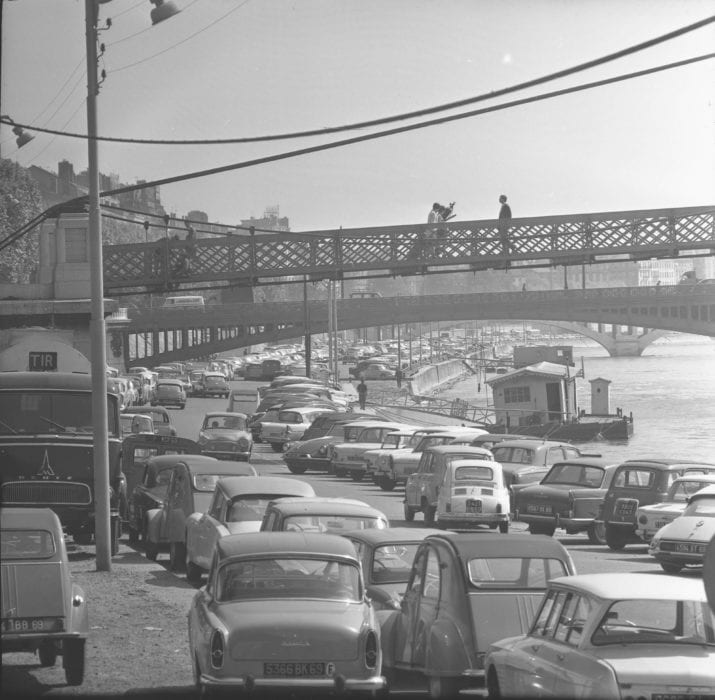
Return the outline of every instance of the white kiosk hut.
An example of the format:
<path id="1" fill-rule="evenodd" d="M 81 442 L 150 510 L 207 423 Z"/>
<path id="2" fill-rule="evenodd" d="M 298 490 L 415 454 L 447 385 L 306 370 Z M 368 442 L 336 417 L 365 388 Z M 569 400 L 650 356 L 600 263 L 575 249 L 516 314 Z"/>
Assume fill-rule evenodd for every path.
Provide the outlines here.
<path id="1" fill-rule="evenodd" d="M 555 422 L 560 423 L 570 423 L 576 420 L 577 414 L 575 381 L 577 376 L 572 374 L 569 366 L 544 361 L 516 369 L 488 380 L 486 382 L 492 389 L 496 423 L 508 427 L 536 425 Z"/>

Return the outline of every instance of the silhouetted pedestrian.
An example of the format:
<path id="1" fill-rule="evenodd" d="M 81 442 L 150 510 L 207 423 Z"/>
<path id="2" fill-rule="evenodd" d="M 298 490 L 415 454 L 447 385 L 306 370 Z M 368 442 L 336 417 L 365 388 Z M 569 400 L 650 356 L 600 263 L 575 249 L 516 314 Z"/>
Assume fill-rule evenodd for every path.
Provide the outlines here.
<path id="1" fill-rule="evenodd" d="M 365 407 L 367 394 L 368 389 L 364 379 L 361 379 L 360 383 L 357 387 L 357 391 L 358 395 L 360 409 L 364 411 Z"/>
<path id="2" fill-rule="evenodd" d="M 402 384 L 403 373 L 399 365 L 396 369 L 395 374 L 396 383 L 398 388 L 400 388 Z"/>
<path id="3" fill-rule="evenodd" d="M 503 194 L 498 198 L 501 205 L 499 213 L 499 234 L 503 252 L 506 256 L 510 254 L 509 237 L 508 232 L 510 223 L 512 216 L 511 208 L 507 203 L 507 196 Z"/>

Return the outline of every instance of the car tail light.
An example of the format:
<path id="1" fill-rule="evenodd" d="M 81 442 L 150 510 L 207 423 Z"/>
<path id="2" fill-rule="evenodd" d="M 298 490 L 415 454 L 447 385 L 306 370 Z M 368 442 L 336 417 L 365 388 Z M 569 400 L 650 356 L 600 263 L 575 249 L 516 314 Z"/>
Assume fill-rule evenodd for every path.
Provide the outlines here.
<path id="1" fill-rule="evenodd" d="M 222 633 L 216 629 L 212 634 L 210 647 L 211 663 L 212 668 L 216 669 L 220 669 L 223 667 L 224 659 L 224 641 Z"/>
<path id="2" fill-rule="evenodd" d="M 365 645 L 365 663 L 368 668 L 376 668 L 377 666 L 379 647 L 377 636 L 374 631 L 370 630 L 367 635 Z"/>
<path id="3" fill-rule="evenodd" d="M 648 522 L 648 519 L 646 515 L 640 515 L 638 519 L 639 524 L 644 525 Z"/>
<path id="4" fill-rule="evenodd" d="M 500 503 L 499 502 L 496 506 L 496 512 L 497 514 L 501 514 L 502 512 L 502 504 Z"/>

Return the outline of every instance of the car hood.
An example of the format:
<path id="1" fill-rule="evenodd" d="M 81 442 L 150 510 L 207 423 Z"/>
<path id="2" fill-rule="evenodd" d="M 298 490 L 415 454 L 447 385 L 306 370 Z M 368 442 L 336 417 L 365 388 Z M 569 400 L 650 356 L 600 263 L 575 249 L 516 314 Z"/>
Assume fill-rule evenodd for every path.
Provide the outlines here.
<path id="1" fill-rule="evenodd" d="M 678 514 L 683 512 L 687 504 L 684 502 L 665 502 L 641 507 L 638 509 L 638 513 L 650 516 L 664 514 L 662 513 L 673 514 Z"/>
<path id="2" fill-rule="evenodd" d="M 589 496 L 591 495 L 596 497 L 605 495 L 605 489 L 589 488 L 581 488 L 576 485 L 570 484 L 539 484 L 537 485 L 531 485 L 515 491 L 515 499 L 519 502 L 527 500 L 543 500 L 568 501 L 570 495 L 579 496 Z"/>
<path id="3" fill-rule="evenodd" d="M 296 456 L 304 454 L 314 454 L 323 446 L 337 443 L 340 438 L 333 436 L 324 436 L 326 437 L 315 438 L 305 441 L 300 442 L 290 447 L 284 454 L 284 456 Z"/>
<path id="4" fill-rule="evenodd" d="M 353 602 L 290 598 L 285 600 L 267 599 L 222 604 L 217 611 L 230 632 L 230 657 L 236 660 L 267 660 L 291 661 L 298 660 L 333 661 L 357 659 L 359 649 L 358 638 L 362 629 L 368 625 L 375 628 L 372 609 L 363 602 Z"/>
<path id="5" fill-rule="evenodd" d="M 715 534 L 715 517 L 691 516 L 680 516 L 657 532 L 658 539 L 680 539 L 701 542 L 708 542 Z"/>
<path id="6" fill-rule="evenodd" d="M 653 692 L 671 693 L 675 694 L 685 692 L 673 686 L 705 686 L 709 689 L 706 694 L 712 693 L 713 683 L 713 668 L 715 664 L 715 650 L 712 646 L 707 649 L 699 645 L 641 644 L 611 645 L 597 648 L 595 654 L 610 664 L 616 672 L 619 684 L 629 683 L 639 687 L 633 689 L 632 695 L 643 695 L 644 688 L 653 688 Z"/>

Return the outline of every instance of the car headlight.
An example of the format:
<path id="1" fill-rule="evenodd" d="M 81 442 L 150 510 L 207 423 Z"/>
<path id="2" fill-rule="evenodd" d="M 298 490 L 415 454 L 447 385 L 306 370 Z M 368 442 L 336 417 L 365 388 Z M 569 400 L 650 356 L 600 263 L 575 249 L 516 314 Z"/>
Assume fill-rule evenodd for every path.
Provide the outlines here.
<path id="1" fill-rule="evenodd" d="M 240 451 L 244 451 L 248 450 L 250 442 L 245 438 L 243 437 L 238 440 L 238 447 Z"/>
<path id="2" fill-rule="evenodd" d="M 317 455 L 321 456 L 325 456 L 328 452 L 328 446 L 326 445 L 322 445 L 317 451 Z"/>

